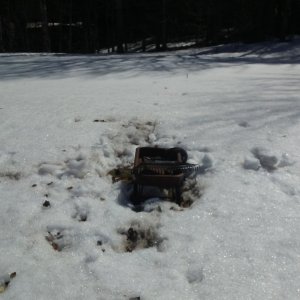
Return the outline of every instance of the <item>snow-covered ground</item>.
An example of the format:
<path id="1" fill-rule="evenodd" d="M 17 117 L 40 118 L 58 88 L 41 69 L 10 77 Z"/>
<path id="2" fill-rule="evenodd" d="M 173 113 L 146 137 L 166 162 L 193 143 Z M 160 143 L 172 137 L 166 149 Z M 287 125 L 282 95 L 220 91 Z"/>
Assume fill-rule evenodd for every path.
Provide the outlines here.
<path id="1" fill-rule="evenodd" d="M 297 41 L 289 44 L 263 44 L 251 46 L 235 45 L 168 53 L 160 53 L 113 56 L 18 55 L 6 54 L 0 56 L 0 271 L 0 285 L 1 299 L 198 299 L 300 299 L 300 153 L 300 47 Z M 182 208 L 171 202 L 151 198 L 139 213 L 134 210 L 130 201 L 131 186 L 121 182 L 113 184 L 108 172 L 117 167 L 131 165 L 136 146 L 149 144 L 167 147 L 179 146 L 186 149 L 191 162 L 212 165 L 205 174 L 200 175 L 183 196 L 193 201 L 192 206 Z M 132 228 L 140 235 L 136 245 L 129 251 L 128 228 Z"/>

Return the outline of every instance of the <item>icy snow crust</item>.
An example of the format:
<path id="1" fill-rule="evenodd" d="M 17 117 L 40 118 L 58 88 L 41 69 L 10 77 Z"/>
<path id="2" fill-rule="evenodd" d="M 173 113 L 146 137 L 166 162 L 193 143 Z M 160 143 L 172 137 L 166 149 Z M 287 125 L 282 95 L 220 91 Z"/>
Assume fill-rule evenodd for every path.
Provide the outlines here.
<path id="1" fill-rule="evenodd" d="M 294 43 L 247 46 L 218 47 L 201 50 L 197 49 L 181 52 L 116 56 L 16 55 L 0 55 L 0 226 L 0 286 L 4 283 L 9 274 L 16 272 L 16 276 L 1 295 L 1 299 L 105 299 L 228 299 L 300 299 L 300 189 L 299 185 L 300 107 L 300 89 L 299 42 Z M 134 211 L 130 201 L 131 186 L 121 182 L 113 184 L 108 172 L 119 166 L 128 166 L 133 162 L 135 148 L 139 145 L 182 146 L 188 151 L 190 162 L 207 164 L 207 171 L 199 176 L 185 193 L 193 202 L 190 207 L 182 208 L 173 203 L 153 198 L 148 201 L 140 212 Z M 128 228 L 134 228 L 137 240 L 129 240 Z"/>

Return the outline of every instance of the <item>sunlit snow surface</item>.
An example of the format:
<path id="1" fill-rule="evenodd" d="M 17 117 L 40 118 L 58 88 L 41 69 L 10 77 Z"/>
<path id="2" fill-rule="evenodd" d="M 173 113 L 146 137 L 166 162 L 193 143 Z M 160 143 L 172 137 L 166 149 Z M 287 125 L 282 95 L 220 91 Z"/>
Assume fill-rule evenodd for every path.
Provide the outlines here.
<path id="1" fill-rule="evenodd" d="M 215 48 L 186 50 L 181 52 L 116 56 L 85 56 L 5 54 L 0 56 L 0 281 L 1 286 L 10 273 L 17 272 L 0 299 L 139 299 L 300 299 L 300 294 L 300 64 L 300 46 L 297 40 L 292 43 L 221 46 Z M 196 183 L 187 193 L 194 201 L 191 207 L 183 209 L 170 202 L 150 199 L 141 212 L 134 212 L 130 200 L 131 187 L 121 183 L 113 183 L 107 173 L 116 167 L 129 165 L 133 162 L 135 147 L 149 144 L 167 147 L 180 146 L 187 150 L 191 162 L 202 163 L 209 161 L 213 165 L 206 173 L 199 176 Z M 131 252 L 126 252 L 126 232 L 131 227 L 146 233 L 156 242 L 150 247 L 144 247 L 143 241 Z M 43 207 L 44 201 L 49 201 L 51 206 Z"/>

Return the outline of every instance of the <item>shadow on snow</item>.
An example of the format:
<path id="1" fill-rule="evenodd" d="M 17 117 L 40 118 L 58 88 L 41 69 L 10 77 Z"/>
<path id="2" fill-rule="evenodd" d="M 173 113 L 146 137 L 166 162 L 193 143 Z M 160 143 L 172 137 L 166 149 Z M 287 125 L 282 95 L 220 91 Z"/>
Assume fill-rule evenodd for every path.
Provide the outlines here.
<path id="1" fill-rule="evenodd" d="M 82 55 L 46 54 L 4 54 L 0 55 L 0 80 L 11 79 L 42 77 L 42 78 L 51 77 L 61 78 L 68 76 L 100 76 L 117 74 L 120 76 L 132 77 L 149 72 L 166 72 L 175 74 L 178 73 L 198 71 L 226 66 L 228 64 L 238 65 L 251 64 L 300 64 L 300 48 L 297 41 L 293 43 L 283 43 L 247 45 L 222 45 L 209 48 L 197 49 L 170 52 L 139 54 L 111 55 Z"/>

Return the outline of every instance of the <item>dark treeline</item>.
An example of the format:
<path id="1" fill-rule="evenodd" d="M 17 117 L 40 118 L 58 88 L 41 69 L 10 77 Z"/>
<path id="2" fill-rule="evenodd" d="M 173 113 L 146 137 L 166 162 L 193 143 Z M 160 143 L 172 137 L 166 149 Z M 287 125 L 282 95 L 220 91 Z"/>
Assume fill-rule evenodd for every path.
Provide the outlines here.
<path id="1" fill-rule="evenodd" d="M 300 33 L 300 0 L 172 0 L 87 0 L 83 1 L 75 0 L 0 0 L 0 52 L 9 52 L 22 51 L 39 52 L 43 51 L 50 52 L 91 53 L 104 48 L 120 53 L 130 51 L 145 51 L 151 44 L 155 50 L 166 50 L 169 42 L 193 40 L 199 45 L 207 45 L 237 41 L 252 42 L 275 38 L 284 40 L 287 36 Z"/>

